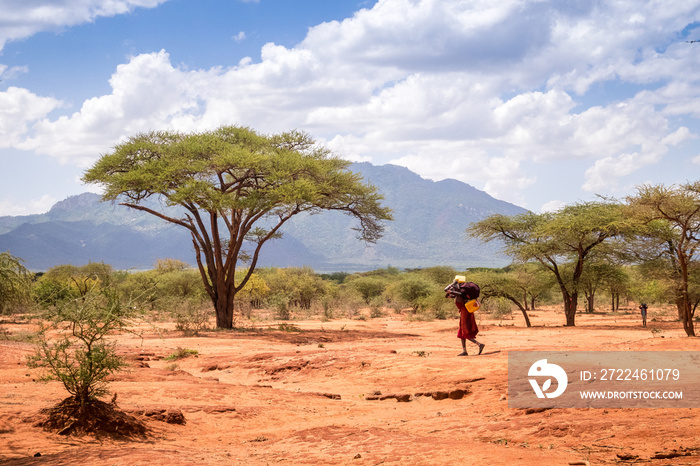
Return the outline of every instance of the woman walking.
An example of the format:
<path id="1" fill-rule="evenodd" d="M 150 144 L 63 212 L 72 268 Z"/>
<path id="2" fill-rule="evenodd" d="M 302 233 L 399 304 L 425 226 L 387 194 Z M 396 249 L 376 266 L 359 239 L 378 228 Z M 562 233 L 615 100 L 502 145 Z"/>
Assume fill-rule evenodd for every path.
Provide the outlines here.
<path id="1" fill-rule="evenodd" d="M 466 345 L 466 341 L 468 340 L 478 346 L 478 355 L 482 354 L 485 344 L 478 342 L 475 338 L 479 331 L 474 315 L 474 312 L 479 309 L 480 305 L 478 299 L 480 292 L 479 286 L 472 282 L 467 282 L 464 276 L 456 276 L 452 284 L 448 285 L 445 289 L 446 297 L 454 297 L 456 305 L 460 312 L 460 320 L 459 324 L 458 337 L 461 341 L 463 352 L 458 356 L 468 356 Z"/>

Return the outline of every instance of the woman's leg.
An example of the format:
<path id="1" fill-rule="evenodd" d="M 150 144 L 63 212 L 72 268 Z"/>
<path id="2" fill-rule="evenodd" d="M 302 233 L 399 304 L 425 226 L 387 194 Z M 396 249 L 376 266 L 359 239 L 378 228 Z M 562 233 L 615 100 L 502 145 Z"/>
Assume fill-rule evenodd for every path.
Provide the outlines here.
<path id="1" fill-rule="evenodd" d="M 466 348 L 466 339 L 463 339 L 462 337 L 461 342 L 463 350 L 463 352 L 459 355 L 462 356 L 467 356 L 468 354 Z"/>
<path id="2" fill-rule="evenodd" d="M 468 340 L 475 344 L 479 347 L 479 353 L 477 354 L 481 354 L 485 346 L 485 344 L 480 343 L 474 338 L 472 338 Z M 466 353 L 466 348 L 465 351 Z M 463 341 L 464 343 L 464 340 Z"/>

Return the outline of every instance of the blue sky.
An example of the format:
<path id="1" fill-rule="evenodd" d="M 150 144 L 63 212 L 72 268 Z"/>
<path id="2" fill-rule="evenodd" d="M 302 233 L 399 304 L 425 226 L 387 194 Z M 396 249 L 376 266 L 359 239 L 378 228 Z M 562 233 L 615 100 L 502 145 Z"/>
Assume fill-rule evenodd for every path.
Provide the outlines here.
<path id="1" fill-rule="evenodd" d="M 95 189 L 79 183 L 82 172 L 115 144 L 134 133 L 155 129 L 201 131 L 227 124 L 248 125 L 262 132 L 304 129 L 345 159 L 403 165 L 429 179 L 457 178 L 502 199 L 538 212 L 601 195 L 624 198 L 643 183 L 672 184 L 700 179 L 700 43 L 685 42 L 700 38 L 700 1 L 669 1 L 563 2 L 555 0 L 263 0 L 0 0 L 0 216 L 40 213 L 67 196 Z"/>

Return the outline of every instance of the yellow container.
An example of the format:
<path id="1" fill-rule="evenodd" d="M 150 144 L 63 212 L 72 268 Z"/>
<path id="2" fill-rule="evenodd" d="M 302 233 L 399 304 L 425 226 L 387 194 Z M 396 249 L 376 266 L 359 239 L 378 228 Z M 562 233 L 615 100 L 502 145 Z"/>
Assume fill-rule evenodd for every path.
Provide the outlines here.
<path id="1" fill-rule="evenodd" d="M 460 283 L 465 283 L 466 281 L 466 276 L 462 275 L 456 275 L 454 279 L 456 281 Z"/>
<path id="2" fill-rule="evenodd" d="M 465 303 L 465 307 L 469 313 L 473 313 L 478 310 L 480 309 L 480 304 L 478 300 L 474 299 Z"/>

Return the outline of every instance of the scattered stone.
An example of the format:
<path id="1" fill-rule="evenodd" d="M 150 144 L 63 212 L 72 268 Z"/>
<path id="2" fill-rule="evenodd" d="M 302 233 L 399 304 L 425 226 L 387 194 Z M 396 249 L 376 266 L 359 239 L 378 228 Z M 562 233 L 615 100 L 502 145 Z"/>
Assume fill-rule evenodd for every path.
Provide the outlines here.
<path id="1" fill-rule="evenodd" d="M 657 452 L 655 455 L 651 456 L 651 459 L 669 459 L 686 456 L 691 456 L 694 454 L 692 450 L 687 450 L 682 448 L 679 450 L 673 450 L 669 452 Z"/>
<path id="2" fill-rule="evenodd" d="M 485 380 L 485 377 L 477 377 L 479 378 L 475 378 L 460 380 L 455 383 L 459 384 L 468 384 L 473 383 L 479 381 Z"/>
<path id="3" fill-rule="evenodd" d="M 220 407 L 207 407 L 202 410 L 204 412 L 208 414 L 217 414 L 222 413 L 235 412 L 237 408 L 233 407 L 224 407 L 218 406 Z"/>
<path id="4" fill-rule="evenodd" d="M 177 409 L 155 408 L 144 410 L 133 410 L 129 412 L 132 414 L 141 415 L 153 420 L 174 424 L 184 425 L 186 422 L 184 415 L 181 410 Z"/>
<path id="5" fill-rule="evenodd" d="M 354 459 L 358 459 L 362 458 L 361 454 L 357 453 L 359 454 L 355 455 Z"/>
<path id="6" fill-rule="evenodd" d="M 341 399 L 341 395 L 337 394 L 327 393 L 316 393 L 316 395 L 324 397 L 335 400 L 339 400 Z"/>
<path id="7" fill-rule="evenodd" d="M 621 453 L 618 453 L 616 456 L 621 460 L 626 461 L 630 461 L 639 459 L 639 456 L 637 455 Z"/>
<path id="8" fill-rule="evenodd" d="M 170 410 L 165 413 L 164 420 L 166 423 L 171 424 L 183 425 L 187 423 L 186 422 L 184 415 L 179 409 L 175 410 Z"/>
<path id="9" fill-rule="evenodd" d="M 466 392 L 465 390 L 461 389 L 455 389 L 457 390 L 452 390 L 448 395 L 449 399 L 456 400 L 461 399 L 465 396 Z"/>
<path id="10" fill-rule="evenodd" d="M 36 457 L 40 457 L 42 456 L 40 452 L 35 453 L 33 456 Z"/>

